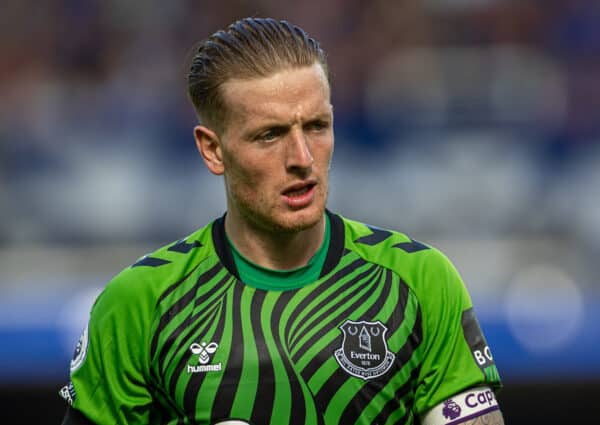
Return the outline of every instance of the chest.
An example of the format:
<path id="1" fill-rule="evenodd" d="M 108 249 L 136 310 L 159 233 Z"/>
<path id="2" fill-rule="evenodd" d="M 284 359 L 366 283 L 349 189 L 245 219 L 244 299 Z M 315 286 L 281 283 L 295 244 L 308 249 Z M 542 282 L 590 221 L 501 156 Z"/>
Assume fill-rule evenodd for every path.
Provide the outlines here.
<path id="1" fill-rule="evenodd" d="M 257 290 L 234 281 L 209 296 L 199 293 L 193 307 L 168 326 L 172 331 L 156 349 L 151 366 L 163 408 L 171 416 L 194 418 L 196 422 L 212 424 L 232 417 L 254 424 L 282 423 L 308 424 L 354 423 L 358 417 L 366 424 L 385 423 L 391 414 L 411 418 L 410 407 L 414 378 L 419 365 L 420 322 L 418 305 L 406 286 L 390 272 L 377 267 L 365 267 L 344 279 L 333 279 L 314 286 L 292 291 L 274 292 Z"/>

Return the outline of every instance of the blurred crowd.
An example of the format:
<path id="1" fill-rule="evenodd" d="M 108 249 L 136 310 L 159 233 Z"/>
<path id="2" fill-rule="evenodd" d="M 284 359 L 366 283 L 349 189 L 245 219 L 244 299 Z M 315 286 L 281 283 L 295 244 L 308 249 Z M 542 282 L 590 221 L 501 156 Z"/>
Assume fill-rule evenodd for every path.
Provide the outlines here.
<path id="1" fill-rule="evenodd" d="M 0 380 L 60 378 L 95 297 L 109 277 L 144 253 L 189 234 L 226 209 L 221 180 L 208 173 L 195 149 L 191 129 L 197 120 L 186 94 L 186 73 L 197 42 L 243 16 L 270 16 L 295 22 L 320 41 L 327 52 L 333 84 L 336 143 L 331 173 L 330 208 L 351 218 L 407 232 L 412 237 L 440 247 L 455 263 L 467 283 L 504 377 L 548 376 L 598 376 L 598 306 L 600 302 L 600 121 L 600 2 L 596 0 L 169 0 L 7 0 L 0 9 L 0 347 Z"/>
<path id="2" fill-rule="evenodd" d="M 216 30 L 243 16 L 270 16 L 295 22 L 319 40 L 328 53 L 333 83 L 337 151 L 332 172 L 332 206 L 350 216 L 435 237 L 504 237 L 518 235 L 558 238 L 600 250 L 600 2 L 592 0 L 332 0 L 328 1 L 224 0 L 219 1 L 49 0 L 42 2 L 10 0 L 3 3 L 0 26 L 0 246 L 37 242 L 83 243 L 122 240 L 167 241 L 181 237 L 225 209 L 219 181 L 207 175 L 193 146 L 191 130 L 196 118 L 186 96 L 186 69 L 195 43 Z"/>

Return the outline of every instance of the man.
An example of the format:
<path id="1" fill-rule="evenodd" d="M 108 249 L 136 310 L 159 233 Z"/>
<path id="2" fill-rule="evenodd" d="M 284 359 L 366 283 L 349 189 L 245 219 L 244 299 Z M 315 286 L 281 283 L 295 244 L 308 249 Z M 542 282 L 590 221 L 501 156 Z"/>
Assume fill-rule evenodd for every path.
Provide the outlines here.
<path id="1" fill-rule="evenodd" d="M 269 19 L 244 19 L 213 35 L 200 46 L 189 73 L 189 93 L 201 123 L 193 129 L 197 147 L 210 172 L 224 177 L 228 213 L 189 236 L 144 257 L 113 279 L 96 302 L 71 364 L 71 381 L 60 393 L 71 403 L 64 424 L 343 424 L 407 424 L 504 423 L 493 393 L 501 384 L 492 357 L 475 317 L 468 293 L 450 262 L 438 251 L 398 233 L 351 221 L 326 210 L 329 168 L 333 149 L 333 116 L 325 55 L 317 43 L 301 29 L 286 22 Z"/>

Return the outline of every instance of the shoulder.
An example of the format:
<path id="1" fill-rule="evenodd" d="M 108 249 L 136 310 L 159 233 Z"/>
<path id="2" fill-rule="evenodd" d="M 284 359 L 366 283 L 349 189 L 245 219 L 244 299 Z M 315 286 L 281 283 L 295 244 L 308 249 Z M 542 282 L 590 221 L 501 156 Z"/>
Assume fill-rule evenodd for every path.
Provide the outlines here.
<path id="1" fill-rule="evenodd" d="M 452 299 L 463 299 L 468 296 L 460 275 L 452 263 L 443 252 L 428 244 L 416 240 L 404 233 L 394 230 L 382 228 L 342 217 L 345 229 L 345 245 L 346 249 L 355 253 L 367 261 L 387 268 L 399 276 L 402 281 L 414 292 L 421 301 L 431 299 L 439 299 L 445 297 Z"/>
<path id="2" fill-rule="evenodd" d="M 358 254 L 366 260 L 402 273 L 408 277 L 417 277 L 416 275 L 425 273 L 429 274 L 442 273 L 446 272 L 447 268 L 453 268 L 452 264 L 442 252 L 430 245 L 416 240 L 404 233 L 394 230 L 382 228 L 342 217 L 345 228 L 345 244 L 346 248 Z"/>
<path id="3" fill-rule="evenodd" d="M 93 308 L 94 313 L 101 316 L 107 313 L 125 309 L 129 311 L 134 310 L 138 313 L 151 310 L 164 292 L 168 290 L 171 286 L 190 274 L 205 261 L 211 258 L 216 258 L 211 235 L 211 223 L 184 238 L 170 243 L 140 258 L 131 265 L 123 270 L 110 280 L 96 301 Z"/>

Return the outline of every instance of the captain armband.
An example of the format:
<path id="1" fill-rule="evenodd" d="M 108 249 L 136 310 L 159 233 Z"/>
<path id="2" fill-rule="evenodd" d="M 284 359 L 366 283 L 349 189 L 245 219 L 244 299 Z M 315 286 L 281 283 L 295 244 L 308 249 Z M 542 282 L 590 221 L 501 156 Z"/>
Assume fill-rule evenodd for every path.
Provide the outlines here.
<path id="1" fill-rule="evenodd" d="M 499 409 L 499 407 L 494 393 L 489 387 L 483 386 L 481 387 L 473 388 L 458 394 L 450 398 L 439 404 L 426 413 L 422 419 L 422 425 L 456 425 Z"/>

